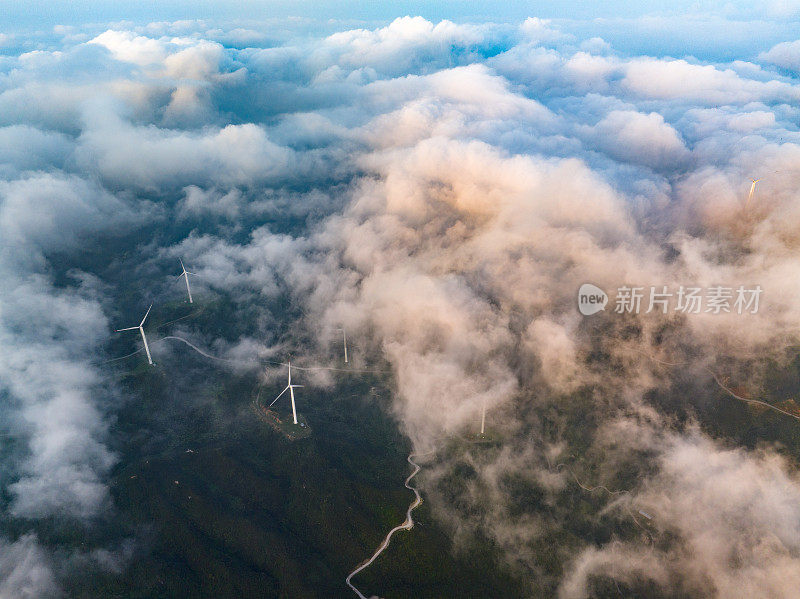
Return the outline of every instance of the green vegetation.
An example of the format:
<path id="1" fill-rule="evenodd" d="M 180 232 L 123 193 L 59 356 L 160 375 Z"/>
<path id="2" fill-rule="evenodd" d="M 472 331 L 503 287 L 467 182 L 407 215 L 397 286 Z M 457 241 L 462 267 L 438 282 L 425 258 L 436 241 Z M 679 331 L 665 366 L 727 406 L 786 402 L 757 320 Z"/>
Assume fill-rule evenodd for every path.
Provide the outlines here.
<path id="1" fill-rule="evenodd" d="M 365 375 L 340 375 L 334 389 L 322 391 L 306 386 L 296 399 L 304 421 L 314 427 L 294 427 L 288 407 L 274 406 L 282 422 L 272 427 L 256 414 L 254 399 L 260 384 L 256 372 L 233 373 L 180 345 L 161 355 L 156 367 L 149 367 L 139 354 L 114 365 L 120 381 L 133 399 L 120 409 L 114 430 L 120 460 L 113 477 L 114 524 L 98 528 L 98 547 L 115 539 L 136 539 L 129 566 L 117 575 L 80 570 L 70 581 L 70 596 L 143 598 L 158 597 L 353 597 L 343 581 L 347 574 L 373 551 L 389 528 L 402 522 L 412 494 L 401 485 L 410 468 L 405 459 L 409 449 L 382 401 L 389 393 L 380 379 Z M 484 554 L 478 567 L 469 556 L 453 557 L 450 537 L 433 520 L 422 504 L 414 531 L 401 533 L 374 567 L 359 577 L 360 583 L 386 597 L 486 597 L 499 585 L 507 590 L 502 596 L 522 596 L 515 584 Z M 178 303 L 161 307 L 152 326 L 183 316 L 188 308 Z M 235 307 L 221 300 L 222 319 Z M 211 310 L 206 310 L 196 316 L 197 326 Z"/>

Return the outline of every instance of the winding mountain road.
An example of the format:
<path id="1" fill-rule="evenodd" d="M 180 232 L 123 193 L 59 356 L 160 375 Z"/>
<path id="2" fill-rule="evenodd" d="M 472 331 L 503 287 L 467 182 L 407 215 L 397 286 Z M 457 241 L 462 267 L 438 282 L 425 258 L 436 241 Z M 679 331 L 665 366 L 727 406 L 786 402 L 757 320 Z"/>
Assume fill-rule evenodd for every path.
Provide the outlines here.
<path id="1" fill-rule="evenodd" d="M 800 415 L 791 413 L 769 403 L 759 400 L 744 397 L 739 395 L 723 383 L 715 372 L 708 367 L 704 366 L 702 368 L 711 375 L 716 384 L 727 393 L 734 398 L 740 401 L 751 404 L 762 406 L 800 421 Z M 689 362 L 682 362 L 674 363 L 658 359 L 651 355 L 647 355 L 650 359 L 658 363 L 670 366 L 680 366 L 689 364 Z"/>
<path id="2" fill-rule="evenodd" d="M 367 560 L 361 564 L 347 576 L 346 583 L 356 594 L 361 599 L 370 599 L 364 595 L 352 584 L 351 579 L 357 574 L 371 565 L 384 550 L 389 546 L 392 536 L 397 532 L 401 530 L 410 530 L 414 525 L 412 514 L 413 510 L 421 504 L 422 500 L 419 491 L 409 483 L 420 470 L 420 466 L 414 462 L 412 458 L 415 454 L 411 453 L 406 460 L 414 467 L 413 472 L 409 475 L 405 482 L 405 487 L 413 491 L 415 495 L 414 501 L 409 505 L 406 515 L 406 519 L 402 524 L 397 526 L 390 530 L 382 542 L 372 556 Z"/>

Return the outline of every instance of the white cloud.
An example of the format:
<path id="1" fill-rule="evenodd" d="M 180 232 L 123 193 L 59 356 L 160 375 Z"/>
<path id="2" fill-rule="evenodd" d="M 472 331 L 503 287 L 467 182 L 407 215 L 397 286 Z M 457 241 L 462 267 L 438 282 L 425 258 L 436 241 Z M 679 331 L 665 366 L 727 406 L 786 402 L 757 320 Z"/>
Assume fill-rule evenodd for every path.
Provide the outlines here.
<path id="1" fill-rule="evenodd" d="M 688 151 L 676 130 L 664 121 L 664 117 L 657 113 L 643 114 L 636 111 L 625 111 L 617 110 L 609 113 L 594 127 L 587 131 L 592 147 L 600 147 L 616 158 L 633 163 L 638 163 L 657 168 L 674 168 L 688 157 Z"/>
<path id="2" fill-rule="evenodd" d="M 264 128 L 254 124 L 230 125 L 197 133 L 151 127 L 137 127 L 120 119 L 111 112 L 102 116 L 87 114 L 88 125 L 81 137 L 78 158 L 87 168 L 95 169 L 107 180 L 146 188 L 166 185 L 182 187 L 191 183 L 246 184 L 266 181 L 292 173 L 298 166 L 293 152 L 272 142 Z"/>
<path id="3" fill-rule="evenodd" d="M 457 64 L 467 64 L 491 48 L 491 41 L 487 35 L 490 27 L 470 24 L 458 24 L 445 20 L 435 24 L 421 17 L 406 17 L 397 18 L 385 27 L 372 30 L 356 29 L 332 34 L 314 49 L 310 57 L 312 64 L 320 66 L 335 64 L 348 70 L 370 67 L 381 73 L 396 76 L 401 76 L 411 72 L 430 72 Z"/>
<path id="4" fill-rule="evenodd" d="M 748 453 L 744 451 L 719 448 L 701 435 L 669 438 L 660 456 L 661 470 L 633 499 L 635 505 L 643 507 L 652 517 L 651 524 L 659 535 L 672 535 L 677 540 L 664 548 L 636 551 L 632 544 L 612 543 L 583 551 L 562 587 L 560 597 L 567 598 L 587 597 L 590 576 L 613 576 L 622 581 L 651 581 L 664 590 L 678 580 L 688 593 L 710 597 L 793 596 L 800 581 L 800 571 L 797 566 L 800 547 L 799 511 L 800 483 L 785 460 L 771 452 Z"/>
<path id="5" fill-rule="evenodd" d="M 41 599 L 61 596 L 62 594 L 56 583 L 49 558 L 39 546 L 35 535 L 29 534 L 21 537 L 13 543 L 0 539 L 0 597 L 27 599 Z"/>
<path id="6" fill-rule="evenodd" d="M 114 58 L 121 61 L 130 62 L 144 67 L 160 64 L 168 55 L 168 50 L 162 42 L 144 36 L 140 36 L 128 31 L 107 30 L 87 43 L 100 45 L 108 49 Z"/>
<path id="7" fill-rule="evenodd" d="M 625 76 L 621 83 L 622 88 L 641 97 L 663 100 L 682 100 L 704 104 L 740 104 L 760 100 L 772 100 L 795 101 L 800 95 L 800 90 L 794 86 L 777 80 L 763 82 L 740 77 L 734 70 L 728 68 L 720 69 L 712 65 L 693 64 L 683 60 L 661 60 L 646 58 L 632 60 L 626 67 Z"/>
<path id="8" fill-rule="evenodd" d="M 536 17 L 529 17 L 521 24 L 520 29 L 524 35 L 526 40 L 537 43 L 550 43 L 560 41 L 570 37 L 551 26 L 551 21 L 547 19 L 543 19 Z"/>
<path id="9" fill-rule="evenodd" d="M 789 42 L 783 42 L 773 46 L 770 50 L 759 55 L 760 60 L 773 64 L 782 68 L 796 72 L 800 72 L 800 40 Z"/>

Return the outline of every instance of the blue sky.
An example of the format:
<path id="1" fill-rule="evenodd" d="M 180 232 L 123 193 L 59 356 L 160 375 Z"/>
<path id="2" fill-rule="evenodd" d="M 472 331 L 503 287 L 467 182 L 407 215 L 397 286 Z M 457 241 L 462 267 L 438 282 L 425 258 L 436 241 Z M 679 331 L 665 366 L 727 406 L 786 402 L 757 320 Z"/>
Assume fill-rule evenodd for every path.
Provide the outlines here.
<path id="1" fill-rule="evenodd" d="M 305 28 L 324 32 L 349 26 L 374 27 L 404 15 L 419 15 L 433 21 L 447 19 L 459 22 L 519 22 L 530 16 L 552 19 L 562 31 L 569 32 L 582 39 L 598 35 L 609 42 L 619 51 L 631 54 L 646 54 L 662 56 L 693 56 L 704 60 L 725 61 L 750 58 L 779 42 L 800 37 L 800 2 L 771 0 L 755 6 L 749 2 L 695 2 L 686 0 L 649 2 L 618 1 L 605 3 L 541 1 L 485 2 L 448 1 L 440 2 L 405 1 L 388 3 L 361 0 L 357 2 L 254 0 L 216 2 L 209 0 L 183 0 L 130 2 L 78 0 L 74 2 L 51 2 L 44 0 L 32 0 L 25 2 L 6 2 L 0 17 L 0 32 L 35 31 L 45 33 L 58 25 L 81 26 L 127 21 L 140 24 L 156 21 L 200 19 L 216 22 L 253 22 L 300 17 L 314 21 Z"/>
<path id="2" fill-rule="evenodd" d="M 798 3 L 789 1 L 777 3 L 764 2 L 755 7 L 753 2 L 702 2 L 687 0 L 639 2 L 631 0 L 600 3 L 585 0 L 568 2 L 550 1 L 514 1 L 502 3 L 464 0 L 379 2 L 364 0 L 347 2 L 321 1 L 242 0 L 237 2 L 202 0 L 197 1 L 183 0 L 124 2 L 108 0 L 79 0 L 72 2 L 48 2 L 44 0 L 10 3 L 4 10 L 6 17 L 20 15 L 35 18 L 80 21 L 95 19 L 115 19 L 124 16 L 131 18 L 191 18 L 199 15 L 233 17 L 252 17 L 255 9 L 269 12 L 264 16 L 282 16 L 295 15 L 333 18 L 384 19 L 409 12 L 432 18 L 486 18 L 492 20 L 516 19 L 534 13 L 550 18 L 636 17 L 651 14 L 722 14 L 743 18 L 796 16 Z"/>
<path id="3" fill-rule="evenodd" d="M 6 2 L 0 20 L 3 25 L 22 23 L 27 26 L 80 23 L 123 19 L 142 20 L 166 20 L 196 18 L 266 18 L 286 16 L 302 16 L 326 19 L 386 20 L 407 14 L 415 14 L 431 19 L 514 21 L 530 16 L 559 19 L 635 18 L 651 15 L 665 16 L 712 15 L 751 21 L 756 19 L 779 20 L 796 19 L 800 11 L 800 3 L 793 0 L 761 2 L 702 2 L 687 0 L 639 2 L 630 0 L 599 3 L 585 0 L 568 2 L 551 1 L 513 1 L 501 3 L 484 1 L 421 1 L 377 2 L 365 0 L 350 2 L 319 1 L 249 0 L 216 2 L 211 0 L 126 1 L 100 0 L 78 0 L 71 2 L 49 2 L 45 0 L 29 0 L 24 2 Z"/>

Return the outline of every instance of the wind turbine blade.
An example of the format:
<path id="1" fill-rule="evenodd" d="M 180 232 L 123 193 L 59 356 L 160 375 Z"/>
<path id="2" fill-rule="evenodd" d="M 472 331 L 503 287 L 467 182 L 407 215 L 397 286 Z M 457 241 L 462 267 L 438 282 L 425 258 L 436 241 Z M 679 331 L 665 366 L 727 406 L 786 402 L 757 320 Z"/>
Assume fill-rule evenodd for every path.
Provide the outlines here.
<path id="1" fill-rule="evenodd" d="M 292 384 L 294 385 L 289 385 L 293 388 L 299 388 L 304 386 L 302 385 L 296 385 Z"/>
<path id="2" fill-rule="evenodd" d="M 179 258 L 180 263 L 183 271 L 185 272 L 185 267 L 183 263 L 181 258 Z"/>
<path id="3" fill-rule="evenodd" d="M 151 302 L 151 304 L 146 313 L 139 326 L 140 327 L 142 327 L 147 317 L 148 316 L 153 304 Z"/>
<path id="4" fill-rule="evenodd" d="M 268 407 L 272 407 L 277 400 L 289 389 L 289 386 L 287 386 L 273 401 L 274 402 L 270 403 Z"/>
<path id="5" fill-rule="evenodd" d="M 134 326 L 136 327 L 132 327 L 121 329 L 116 330 L 116 332 L 120 332 L 124 331 L 140 329 L 139 328 L 138 326 Z"/>

